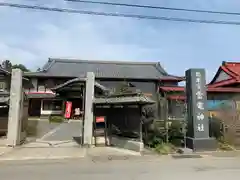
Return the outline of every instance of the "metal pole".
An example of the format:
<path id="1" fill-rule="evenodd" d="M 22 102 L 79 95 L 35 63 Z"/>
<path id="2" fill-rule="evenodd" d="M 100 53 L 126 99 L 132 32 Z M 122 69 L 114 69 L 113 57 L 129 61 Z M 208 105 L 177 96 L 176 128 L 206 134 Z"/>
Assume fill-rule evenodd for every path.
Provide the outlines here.
<path id="1" fill-rule="evenodd" d="M 184 107 L 184 112 L 185 110 L 184 115 L 184 119 L 185 117 L 184 122 L 184 147 L 186 150 L 187 144 L 187 140 L 186 136 L 187 130 L 186 131 L 188 119 L 187 114 L 187 105 L 185 102 Z"/>
<path id="2" fill-rule="evenodd" d="M 108 135 L 108 128 L 106 116 L 104 116 L 104 122 L 105 124 L 104 131 L 105 145 L 106 146 L 108 146 L 108 139 L 107 141 Z"/>
<path id="3" fill-rule="evenodd" d="M 142 122 L 140 122 L 140 142 L 143 142 L 142 127 Z"/>
<path id="4" fill-rule="evenodd" d="M 143 124 L 140 118 L 140 142 L 143 142 L 142 127 L 142 123 Z M 140 112 L 141 112 L 142 107 L 143 106 L 139 105 Z M 140 114 L 140 115 L 141 115 L 142 114 Z"/>
<path id="5" fill-rule="evenodd" d="M 95 146 L 97 146 L 97 131 L 96 133 L 97 129 L 96 118 L 94 115 L 93 128 L 93 134 Z"/>
<path id="6" fill-rule="evenodd" d="M 86 92 L 85 94 L 86 88 L 86 82 L 85 82 L 82 89 L 82 108 L 83 112 L 82 119 L 82 142 L 81 142 L 83 146 L 84 144 L 84 129 L 85 115 L 85 98 L 86 100 L 85 96 Z"/>
<path id="7" fill-rule="evenodd" d="M 165 97 L 164 95 L 165 99 L 164 97 L 166 110 L 165 113 L 165 123 L 166 137 L 166 143 L 170 142 L 169 141 L 168 126 L 168 100 L 166 94 L 167 93 L 164 93 Z"/>

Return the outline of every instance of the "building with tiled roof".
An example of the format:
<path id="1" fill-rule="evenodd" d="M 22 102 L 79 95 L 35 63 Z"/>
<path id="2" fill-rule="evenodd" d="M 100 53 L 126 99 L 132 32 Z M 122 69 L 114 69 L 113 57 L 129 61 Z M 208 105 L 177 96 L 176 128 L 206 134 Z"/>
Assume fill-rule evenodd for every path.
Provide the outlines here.
<path id="1" fill-rule="evenodd" d="M 240 93 L 240 63 L 238 62 L 226 62 L 224 61 L 220 67 L 218 69 L 215 75 L 209 84 L 207 84 L 207 92 L 212 93 Z M 160 91 L 167 92 L 183 92 L 185 91 L 185 87 L 177 86 L 163 86 L 159 88 Z M 175 98 L 177 98 L 177 96 L 169 96 L 170 99 L 174 97 Z M 180 99 L 184 99 L 186 97 L 180 96 L 179 97 Z"/>
<path id="2" fill-rule="evenodd" d="M 26 73 L 25 76 L 35 76 L 42 77 L 46 76 L 51 77 L 79 77 L 80 75 L 84 75 L 88 72 L 94 72 L 97 79 L 98 78 L 102 78 L 127 79 L 137 79 L 144 80 L 142 79 L 153 80 L 157 80 L 161 79 L 170 80 L 178 80 L 179 77 L 168 74 L 161 66 L 160 62 L 141 62 L 119 61 L 97 61 L 85 60 L 65 59 L 49 58 L 48 62 L 45 64 L 40 72 Z"/>
<path id="3" fill-rule="evenodd" d="M 45 115 L 62 113 L 61 108 L 62 100 L 53 93 L 51 89 L 72 79 L 85 76 L 87 72 L 94 72 L 96 81 L 102 85 L 114 91 L 121 83 L 126 82 L 130 83 L 135 88 L 150 96 L 155 100 L 157 97 L 159 84 L 166 85 L 176 85 L 184 78 L 168 74 L 159 62 L 140 62 L 118 61 L 98 61 L 82 60 L 70 59 L 50 58 L 39 72 L 28 72 L 23 75 L 32 81 L 33 87 L 26 90 L 30 99 L 30 107 L 33 107 L 29 112 L 33 115 Z M 79 104 L 79 100 L 73 98 L 73 108 Z"/>
<path id="4" fill-rule="evenodd" d="M 213 100 L 216 101 L 220 100 L 229 101 L 227 100 L 235 101 L 235 107 L 237 106 L 236 104 L 239 99 L 240 101 L 240 63 L 238 62 L 223 62 L 218 69 L 215 75 L 209 84 L 205 85 L 207 86 L 207 90 L 208 102 Z M 185 87 L 181 86 L 160 86 L 159 88 L 159 92 L 162 96 L 167 98 L 170 103 L 168 108 L 172 108 L 174 112 L 178 108 L 175 108 L 176 104 L 176 102 L 180 103 L 186 100 L 185 91 Z"/>
<path id="5" fill-rule="evenodd" d="M 239 85 L 240 81 L 240 63 L 238 62 L 225 62 L 225 60 L 219 68 L 217 72 L 212 80 L 209 84 L 208 86 L 211 87 L 235 87 Z"/>

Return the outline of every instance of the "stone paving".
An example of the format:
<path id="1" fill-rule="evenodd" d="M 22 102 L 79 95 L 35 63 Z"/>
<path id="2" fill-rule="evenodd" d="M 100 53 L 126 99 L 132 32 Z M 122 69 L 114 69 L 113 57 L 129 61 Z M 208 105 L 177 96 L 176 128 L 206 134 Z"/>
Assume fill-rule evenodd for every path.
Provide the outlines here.
<path id="1" fill-rule="evenodd" d="M 6 153 L 10 152 L 12 149 L 13 148 L 4 147 L 0 147 L 0 157 Z"/>
<path id="2" fill-rule="evenodd" d="M 71 158 L 77 158 L 84 157 L 85 155 L 85 149 L 71 148 L 15 148 L 17 149 L 12 149 L 12 150 L 0 156 L 0 160 L 28 160 L 33 159 L 31 160 L 42 159 L 57 159 L 62 158 L 60 159 Z"/>
<path id="3" fill-rule="evenodd" d="M 33 159 L 31 160 L 44 159 L 58 159 L 75 158 L 90 157 L 96 159 L 100 158 L 99 157 L 103 158 L 110 157 L 117 157 L 136 156 L 140 156 L 140 153 L 138 153 L 122 149 L 115 148 L 109 147 L 100 147 L 90 148 L 68 147 L 44 147 L 38 146 L 40 147 L 27 147 L 11 148 L 3 149 L 2 154 L 0 154 L 0 161 L 9 160 L 28 160 Z"/>
<path id="4" fill-rule="evenodd" d="M 40 138 L 41 140 L 46 141 L 66 141 L 71 140 L 75 137 L 80 137 L 82 134 L 82 122 L 80 121 L 70 121 L 66 123 L 61 123 L 61 124 L 50 131 Z"/>

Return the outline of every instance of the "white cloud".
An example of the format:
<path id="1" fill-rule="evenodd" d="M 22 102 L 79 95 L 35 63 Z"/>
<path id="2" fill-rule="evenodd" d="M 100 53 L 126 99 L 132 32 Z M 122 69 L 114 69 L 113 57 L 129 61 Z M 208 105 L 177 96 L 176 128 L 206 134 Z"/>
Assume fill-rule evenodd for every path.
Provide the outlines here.
<path id="1" fill-rule="evenodd" d="M 63 57 L 87 59 L 130 60 L 141 60 L 142 54 L 151 53 L 155 49 L 148 48 L 141 44 L 132 43 L 130 38 L 128 43 L 124 41 L 127 39 L 121 39 L 120 36 L 124 37 L 123 33 L 126 33 L 134 28 L 134 23 L 131 19 L 107 17 L 100 17 L 72 14 L 52 13 L 46 12 L 42 13 L 42 17 L 40 17 L 38 12 L 34 13 L 35 12 L 28 13 L 24 10 L 17 10 L 9 9 L 12 13 L 10 18 L 4 19 L 10 28 L 10 26 L 17 27 L 10 24 L 15 17 L 21 13 L 22 17 L 19 17 L 20 24 L 25 27 L 21 30 L 16 29 L 10 33 L 5 31 L 0 37 L 2 36 L 4 40 L 0 41 L 5 46 L 5 50 L 2 50 L 0 55 L 3 60 L 6 57 L 15 61 L 16 54 L 18 54 L 18 60 L 34 68 L 46 61 L 48 57 Z M 58 3 L 58 7 L 64 7 L 64 3 Z M 29 39 L 20 38 L 26 36 L 29 32 Z M 27 52 L 33 55 L 26 58 Z M 10 13 L 11 12 L 3 12 L 7 14 Z"/>
<path id="2" fill-rule="evenodd" d="M 0 50 L 1 58 L 2 60 L 6 60 L 6 59 L 10 60 L 14 63 L 19 64 L 19 63 L 23 63 L 23 64 L 31 62 L 32 60 L 36 58 L 36 56 L 30 52 L 26 50 L 23 50 L 19 48 L 15 48 L 7 45 L 4 43 L 0 43 Z"/>
<path id="3" fill-rule="evenodd" d="M 209 79 L 223 60 L 236 60 L 240 55 L 238 48 L 238 44 L 240 40 L 239 27 L 233 26 L 203 25 L 160 21 L 140 20 L 125 18 L 90 16 L 78 14 L 56 13 L 8 8 L 0 8 L 1 31 L 0 36 L 0 59 L 9 59 L 15 62 L 23 62 L 31 68 L 35 68 L 42 65 L 46 61 L 48 57 L 62 57 L 88 59 L 110 60 L 161 61 L 165 68 L 171 73 L 183 75 L 185 69 L 192 67 L 207 67 L 209 74 Z M 210 9 L 232 11 L 240 11 L 239 0 L 224 1 L 214 0 L 209 3 L 209 0 L 196 0 L 190 4 L 188 0 L 182 1 L 166 0 L 162 1 L 152 0 L 147 3 L 163 6 L 202 9 Z M 120 11 L 124 8 L 103 8 L 103 6 L 87 6 L 83 4 L 73 3 L 67 3 L 62 0 L 23 1 L 19 0 L 13 2 L 18 2 L 32 4 L 47 4 L 53 6 L 65 8 L 88 9 L 92 9 L 100 11 Z M 172 15 L 168 11 L 151 12 L 144 10 L 136 10 L 131 13 L 136 13 L 155 14 L 161 16 L 169 16 Z M 139 1 L 133 0 L 128 3 L 140 3 Z M 172 13 L 173 17 L 180 14 Z M 141 4 L 147 4 L 145 0 Z M 125 11 L 132 11 L 129 8 Z M 206 18 L 198 16 L 202 19 Z"/>

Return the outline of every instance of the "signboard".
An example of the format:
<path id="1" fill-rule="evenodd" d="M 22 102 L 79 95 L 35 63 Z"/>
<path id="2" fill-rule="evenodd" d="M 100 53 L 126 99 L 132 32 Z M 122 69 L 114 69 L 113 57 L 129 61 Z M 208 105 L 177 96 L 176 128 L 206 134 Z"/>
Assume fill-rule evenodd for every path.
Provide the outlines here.
<path id="1" fill-rule="evenodd" d="M 69 119 L 71 117 L 72 103 L 73 102 L 68 101 L 66 102 L 65 115 L 64 114 L 65 118 Z"/>
<path id="2" fill-rule="evenodd" d="M 100 117 L 96 117 L 96 123 L 106 122 L 105 121 L 105 117 L 103 116 L 98 116 Z"/>
<path id="3" fill-rule="evenodd" d="M 207 100 L 206 90 L 205 83 L 206 85 L 205 74 L 205 70 L 203 69 L 191 69 L 187 71 L 186 72 L 186 84 L 187 102 L 188 108 L 187 106 L 188 112 L 188 118 L 189 116 L 188 123 L 189 130 L 188 133 L 188 137 L 197 138 L 209 138 L 209 125 L 208 118 L 206 115 L 206 98 Z"/>

